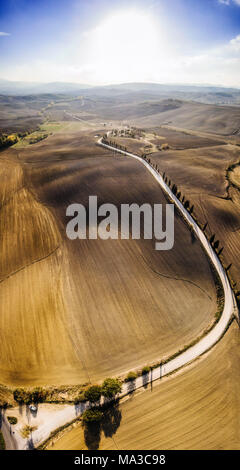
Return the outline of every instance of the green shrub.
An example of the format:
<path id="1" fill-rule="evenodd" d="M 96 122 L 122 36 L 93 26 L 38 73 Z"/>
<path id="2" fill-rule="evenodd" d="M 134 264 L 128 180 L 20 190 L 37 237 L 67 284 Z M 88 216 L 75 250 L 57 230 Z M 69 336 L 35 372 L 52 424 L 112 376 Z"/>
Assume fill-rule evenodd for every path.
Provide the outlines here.
<path id="1" fill-rule="evenodd" d="M 83 423 L 95 423 L 100 422 L 103 416 L 103 414 L 101 411 L 92 409 L 93 410 L 87 410 L 83 413 L 82 418 Z"/>
<path id="2" fill-rule="evenodd" d="M 87 400 L 85 396 L 85 393 L 83 392 L 79 394 L 74 400 L 74 402 L 75 404 L 82 403 L 86 402 Z"/>
<path id="3" fill-rule="evenodd" d="M 85 391 L 84 396 L 86 400 L 94 403 L 100 400 L 101 396 L 101 392 L 102 392 L 101 386 L 97 385 L 92 385 Z"/>
<path id="4" fill-rule="evenodd" d="M 137 377 L 137 373 L 132 371 L 131 372 L 130 371 L 125 379 L 125 382 L 134 381 Z"/>
<path id="5" fill-rule="evenodd" d="M 38 426 L 32 426 L 26 425 L 22 428 L 21 433 L 23 438 L 28 438 L 31 433 L 38 428 L 36 427 Z"/>
<path id="6" fill-rule="evenodd" d="M 117 379 L 112 378 L 108 378 L 106 379 L 105 379 L 102 385 L 102 393 L 104 397 L 111 398 L 115 397 L 117 394 L 121 392 L 121 384 L 119 380 Z"/>
<path id="7" fill-rule="evenodd" d="M 17 424 L 17 420 L 18 421 L 16 417 L 12 416 L 7 416 L 8 422 L 12 425 L 13 425 Z"/>
<path id="8" fill-rule="evenodd" d="M 148 366 L 144 366 L 146 367 L 143 367 L 142 371 L 142 375 L 144 375 L 148 374 L 151 370 L 152 369 Z"/>
<path id="9" fill-rule="evenodd" d="M 28 404 L 33 403 L 31 402 L 38 403 L 43 402 L 46 398 L 46 391 L 44 390 L 40 387 L 37 387 L 31 390 L 25 390 L 22 388 L 18 388 L 14 390 L 13 394 L 15 401 L 16 401 L 21 404 Z"/>

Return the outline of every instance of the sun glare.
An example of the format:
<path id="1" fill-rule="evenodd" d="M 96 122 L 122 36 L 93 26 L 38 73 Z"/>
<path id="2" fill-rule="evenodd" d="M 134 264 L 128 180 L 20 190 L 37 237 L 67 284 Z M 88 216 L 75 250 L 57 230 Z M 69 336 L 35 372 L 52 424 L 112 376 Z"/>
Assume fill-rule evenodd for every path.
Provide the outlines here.
<path id="1" fill-rule="evenodd" d="M 149 67 L 151 67 L 154 60 L 156 61 L 158 34 L 154 19 L 149 14 L 132 10 L 123 12 L 110 16 L 95 29 L 93 39 L 97 56 L 101 58 L 102 67 L 101 68 L 101 78 L 108 81 L 124 80 L 124 76 L 128 76 L 130 80 L 139 79 L 139 73 L 144 77 Z"/>

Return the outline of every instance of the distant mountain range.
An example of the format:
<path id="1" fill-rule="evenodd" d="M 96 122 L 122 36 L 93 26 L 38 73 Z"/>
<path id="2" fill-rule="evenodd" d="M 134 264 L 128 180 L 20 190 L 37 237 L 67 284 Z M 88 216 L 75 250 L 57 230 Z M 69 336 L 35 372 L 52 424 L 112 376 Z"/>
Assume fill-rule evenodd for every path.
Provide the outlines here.
<path id="1" fill-rule="evenodd" d="M 240 94 L 240 89 L 227 88 L 216 86 L 210 86 L 175 84 L 171 85 L 151 83 L 128 83 L 100 86 L 92 86 L 84 84 L 67 82 L 55 82 L 45 83 L 14 81 L 0 79 L 0 94 L 15 95 L 46 94 L 74 94 L 86 91 L 92 95 L 94 94 L 103 96 L 112 94 L 119 95 L 129 93 L 144 93 L 152 95 L 160 95 L 168 93 L 185 93 L 208 94 L 210 93 L 219 94 L 219 96 L 231 97 L 235 93 Z"/>
<path id="2" fill-rule="evenodd" d="M 83 84 L 72 83 L 64 82 L 56 82 L 44 83 L 15 81 L 11 81 L 0 79 L 0 94 L 17 95 L 41 94 L 52 93 L 56 94 L 61 93 L 76 93 L 79 91 L 88 89 L 90 86 Z"/>

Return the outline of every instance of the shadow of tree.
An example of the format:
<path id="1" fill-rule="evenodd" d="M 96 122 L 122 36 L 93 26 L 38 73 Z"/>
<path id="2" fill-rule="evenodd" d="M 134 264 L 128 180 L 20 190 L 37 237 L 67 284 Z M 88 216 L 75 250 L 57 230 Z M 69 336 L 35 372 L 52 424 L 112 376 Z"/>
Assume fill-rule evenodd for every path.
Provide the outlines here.
<path id="1" fill-rule="evenodd" d="M 101 423 L 87 423 L 84 427 L 84 437 L 85 443 L 89 451 L 90 450 L 98 450 L 101 438 Z"/>
<path id="2" fill-rule="evenodd" d="M 83 413 L 88 407 L 86 404 L 87 403 L 77 403 L 73 406 L 75 407 L 75 412 L 76 416 L 77 416 Z"/>
<path id="3" fill-rule="evenodd" d="M 32 436 L 28 439 L 27 444 L 27 449 L 29 450 L 31 450 L 35 449 L 33 441 Z"/>
<path id="4" fill-rule="evenodd" d="M 121 410 L 119 408 L 119 402 L 117 401 L 112 405 L 107 405 L 103 410 L 104 415 L 100 423 L 86 423 L 84 427 L 84 437 L 85 443 L 89 451 L 90 450 L 98 450 L 100 444 L 102 431 L 106 437 L 112 437 L 116 432 L 119 427 L 121 422 L 122 416 Z"/>
<path id="5" fill-rule="evenodd" d="M 119 427 L 121 422 L 122 416 L 121 410 L 119 408 L 119 404 L 118 402 L 114 404 L 116 405 L 110 407 L 105 411 L 103 419 L 101 424 L 102 426 L 102 430 L 104 433 L 105 437 L 112 437 L 116 432 Z"/>
<path id="6" fill-rule="evenodd" d="M 196 241 L 196 238 L 194 233 L 195 232 L 191 231 L 191 241 L 193 245 Z"/>
<path id="7" fill-rule="evenodd" d="M 128 382 L 127 387 L 127 392 L 128 394 L 132 394 L 135 391 L 136 387 L 136 380 L 132 380 Z"/>
<path id="8" fill-rule="evenodd" d="M 148 373 L 146 373 L 142 375 L 142 379 L 143 387 L 146 388 L 147 388 L 148 384 L 150 381 L 150 374 Z"/>

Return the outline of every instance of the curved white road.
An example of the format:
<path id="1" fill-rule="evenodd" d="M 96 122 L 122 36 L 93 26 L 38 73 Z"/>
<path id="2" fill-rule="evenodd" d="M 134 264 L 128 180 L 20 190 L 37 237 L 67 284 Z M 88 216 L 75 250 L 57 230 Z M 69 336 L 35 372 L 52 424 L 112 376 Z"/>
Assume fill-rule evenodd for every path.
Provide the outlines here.
<path id="1" fill-rule="evenodd" d="M 220 319 L 210 332 L 197 343 L 175 358 L 162 366 L 161 375 L 162 376 L 166 375 L 176 370 L 197 358 L 213 346 L 222 336 L 231 318 L 232 314 L 237 313 L 237 307 L 234 295 L 224 268 L 208 240 L 203 232 L 199 227 L 192 217 L 179 200 L 172 192 L 159 173 L 147 162 L 145 160 L 134 154 L 117 149 L 107 144 L 103 143 L 103 138 L 99 138 L 98 144 L 106 148 L 137 160 L 147 168 L 147 169 L 157 181 L 161 187 L 178 209 L 201 243 L 217 272 L 221 280 L 224 291 L 224 308 Z M 149 379 L 149 381 L 158 379 L 160 375 L 159 369 L 152 370 L 152 375 Z M 136 388 L 142 387 L 143 377 L 136 378 Z M 123 390 L 126 394 L 126 383 L 123 387 Z"/>
<path id="2" fill-rule="evenodd" d="M 202 230 L 198 226 L 187 210 L 183 206 L 164 181 L 162 177 L 151 165 L 141 158 L 134 154 L 117 149 L 102 142 L 102 138 L 99 138 L 98 144 L 110 150 L 138 160 L 140 164 L 144 165 L 160 185 L 170 199 L 180 211 L 183 217 L 194 232 L 196 236 L 200 241 L 208 256 L 215 268 L 221 280 L 224 291 L 224 308 L 220 319 L 208 334 L 207 334 L 194 345 L 178 356 L 161 366 L 152 370 L 149 374 L 139 377 L 133 382 L 123 383 L 121 397 L 138 388 L 142 387 L 153 381 L 158 379 L 178 369 L 192 361 L 214 346 L 224 333 L 233 313 L 237 315 L 238 311 L 234 295 L 231 288 L 228 278 L 221 263 Z M 37 418 L 29 417 L 29 425 L 38 424 L 37 430 L 32 433 L 32 443 L 35 447 L 49 437 L 50 433 L 57 428 L 70 422 L 82 414 L 85 409 L 89 407 L 89 404 L 85 405 L 82 404 L 79 408 L 73 405 L 59 405 L 57 410 L 46 415 L 46 406 L 40 404 Z M 28 448 L 28 442 L 22 439 L 19 432 L 20 428 L 15 434 L 18 449 Z"/>

